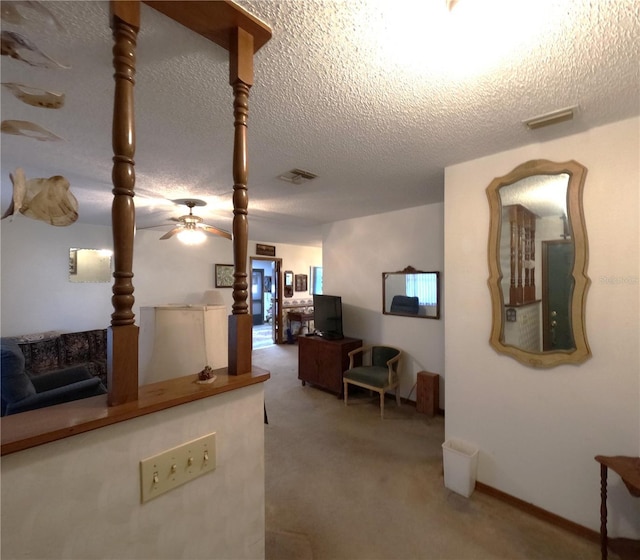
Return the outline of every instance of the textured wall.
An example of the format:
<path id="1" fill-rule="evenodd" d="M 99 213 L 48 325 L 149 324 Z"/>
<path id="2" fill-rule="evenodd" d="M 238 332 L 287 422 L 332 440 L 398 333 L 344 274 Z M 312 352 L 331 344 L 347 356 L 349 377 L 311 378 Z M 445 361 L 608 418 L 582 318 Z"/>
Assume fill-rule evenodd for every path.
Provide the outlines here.
<path id="1" fill-rule="evenodd" d="M 106 558 L 147 559 L 235 559 L 264 557 L 264 455 L 263 386 L 259 384 L 128 421 L 3 457 L 2 462 L 2 558 L 92 559 Z M 214 431 L 216 432 L 217 469 L 142 505 L 140 501 L 139 460 Z"/>
<path id="2" fill-rule="evenodd" d="M 448 318 L 445 324 L 446 408 L 446 438 L 457 437 L 476 443 L 480 449 L 478 476 L 479 481 L 592 529 L 599 530 L 599 466 L 594 460 L 595 455 L 639 455 L 640 369 L 639 337 L 640 327 L 639 192 L 639 120 L 635 118 L 594 129 L 584 133 L 505 152 L 447 168 L 445 176 L 445 306 Z M 494 177 L 501 176 L 523 162 L 540 158 L 563 162 L 574 158 L 588 168 L 584 190 L 584 207 L 589 246 L 588 276 L 593 280 L 586 299 L 586 330 L 593 357 L 580 366 L 565 365 L 546 370 L 527 367 L 507 356 L 497 354 L 488 344 L 491 325 L 491 307 L 487 279 L 487 245 L 490 209 L 484 191 Z M 617 477 L 610 474 L 609 497 L 609 528 L 612 535 L 640 537 L 640 502 L 631 498 Z"/>

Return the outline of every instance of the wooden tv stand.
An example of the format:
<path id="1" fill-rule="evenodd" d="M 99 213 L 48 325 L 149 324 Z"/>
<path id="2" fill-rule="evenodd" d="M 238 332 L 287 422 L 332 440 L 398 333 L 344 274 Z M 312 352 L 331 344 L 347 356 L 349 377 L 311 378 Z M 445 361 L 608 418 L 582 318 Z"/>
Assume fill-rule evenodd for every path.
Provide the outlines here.
<path id="1" fill-rule="evenodd" d="M 337 394 L 339 399 L 343 396 L 343 372 L 347 370 L 349 365 L 348 353 L 353 350 L 362 346 L 362 340 L 348 337 L 336 340 L 327 339 L 316 336 L 299 336 L 298 341 L 299 353 L 299 378 L 304 386 L 307 382 Z"/>

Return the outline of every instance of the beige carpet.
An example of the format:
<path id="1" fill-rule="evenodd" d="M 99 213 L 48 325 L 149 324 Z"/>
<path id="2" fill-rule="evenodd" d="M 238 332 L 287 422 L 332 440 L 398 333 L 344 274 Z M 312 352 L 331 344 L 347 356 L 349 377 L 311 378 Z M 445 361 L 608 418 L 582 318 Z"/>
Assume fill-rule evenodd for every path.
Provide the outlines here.
<path id="1" fill-rule="evenodd" d="M 253 349 L 255 350 L 273 345 L 274 344 L 273 339 L 272 329 L 273 329 L 272 325 L 267 323 L 263 325 L 253 326 L 252 331 L 252 341 Z"/>
<path id="2" fill-rule="evenodd" d="M 333 395 L 308 385 L 303 387 L 297 377 L 297 346 L 280 345 L 254 351 L 253 364 L 271 370 L 272 377 L 265 385 L 265 399 L 269 422 L 265 429 L 266 505 L 266 560 L 371 560 L 556 559 L 595 560 L 600 558 L 599 546 L 530 516 L 487 495 L 475 491 L 468 500 L 443 486 L 442 464 L 443 418 L 429 419 L 407 404 L 398 408 L 391 399 L 385 408 L 385 421 L 380 421 L 377 398 L 361 392 L 347 408 Z"/>

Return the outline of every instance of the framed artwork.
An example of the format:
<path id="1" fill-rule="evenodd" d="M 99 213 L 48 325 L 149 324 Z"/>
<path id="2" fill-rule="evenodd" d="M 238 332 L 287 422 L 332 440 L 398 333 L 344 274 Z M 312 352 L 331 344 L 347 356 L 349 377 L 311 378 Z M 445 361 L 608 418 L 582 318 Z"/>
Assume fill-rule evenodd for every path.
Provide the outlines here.
<path id="1" fill-rule="evenodd" d="M 305 274 L 296 274 L 295 277 L 295 291 L 307 291 L 308 287 L 307 286 L 307 275 Z"/>
<path id="2" fill-rule="evenodd" d="M 215 264 L 215 288 L 232 288 L 234 281 L 234 265 L 222 264 Z"/>
<path id="3" fill-rule="evenodd" d="M 266 256 L 270 256 L 275 257 L 276 253 L 276 247 L 271 245 L 262 244 L 256 243 L 256 255 Z"/>

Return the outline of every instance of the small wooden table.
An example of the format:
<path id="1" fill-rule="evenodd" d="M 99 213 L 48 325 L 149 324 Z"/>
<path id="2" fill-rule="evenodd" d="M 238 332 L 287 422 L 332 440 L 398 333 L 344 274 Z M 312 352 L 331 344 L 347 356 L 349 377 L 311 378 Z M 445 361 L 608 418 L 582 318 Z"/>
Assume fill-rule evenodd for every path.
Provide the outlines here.
<path id="1" fill-rule="evenodd" d="M 607 517 L 607 477 L 609 468 L 619 475 L 632 496 L 640 497 L 640 457 L 614 456 L 607 456 L 597 455 L 594 459 L 600 463 L 601 473 L 601 554 L 602 560 L 606 560 L 608 556 Z M 640 554 L 640 541 L 619 538 L 611 541 L 612 549 L 623 558 L 638 558 Z"/>
<path id="2" fill-rule="evenodd" d="M 306 323 L 307 331 L 309 333 L 309 322 L 314 320 L 314 316 L 313 312 L 309 313 L 305 313 L 300 311 L 288 311 L 287 316 L 290 329 L 293 322 L 299 322 L 300 326 L 297 332 L 292 334 L 295 336 L 299 335 L 302 329 L 304 323 Z"/>

